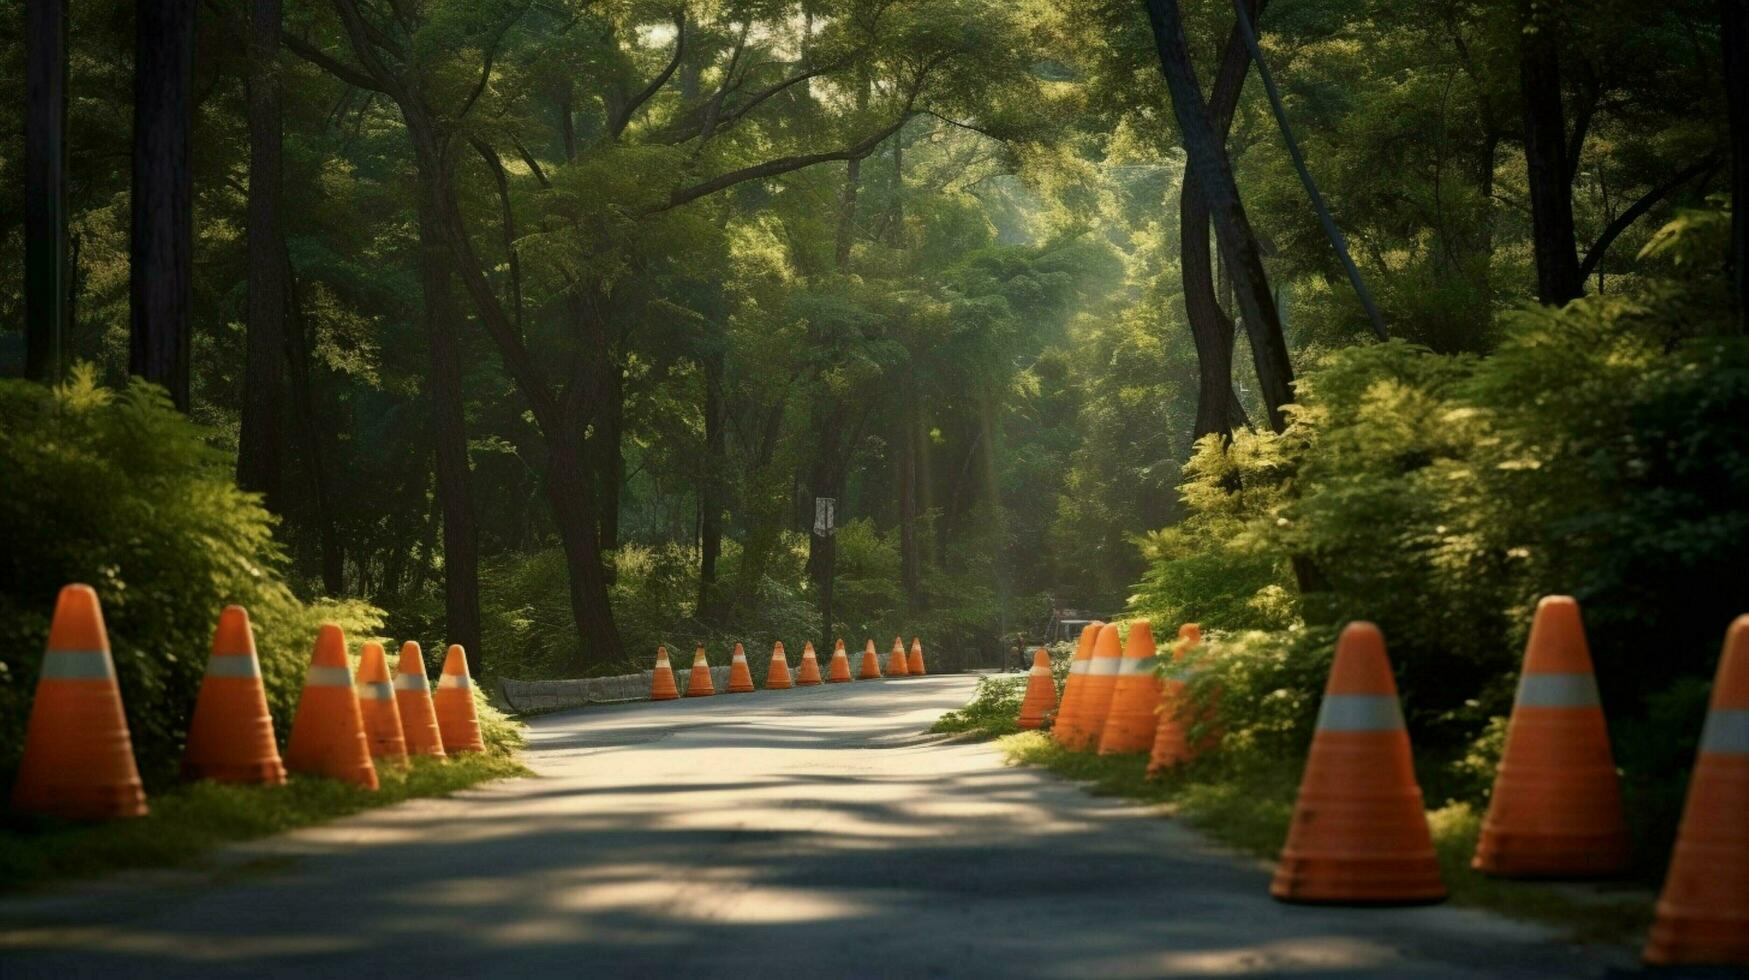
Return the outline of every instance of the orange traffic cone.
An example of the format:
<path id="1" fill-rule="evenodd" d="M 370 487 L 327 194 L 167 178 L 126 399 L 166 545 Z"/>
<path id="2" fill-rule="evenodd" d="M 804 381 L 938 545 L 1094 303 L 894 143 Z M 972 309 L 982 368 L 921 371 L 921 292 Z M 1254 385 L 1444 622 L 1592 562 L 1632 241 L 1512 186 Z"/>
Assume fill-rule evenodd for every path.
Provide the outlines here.
<path id="1" fill-rule="evenodd" d="M 448 648 L 444 665 L 433 696 L 435 712 L 446 753 L 451 755 L 462 752 L 482 752 L 485 748 L 480 732 L 474 698 L 473 684 L 469 672 L 464 647 L 452 643 Z"/>
<path id="2" fill-rule="evenodd" d="M 796 686 L 816 686 L 822 683 L 821 675 L 815 651 L 811 642 L 805 642 L 802 658 L 795 680 Z"/>
<path id="3" fill-rule="evenodd" d="M 880 679 L 882 675 L 875 647 L 872 639 L 867 639 L 860 664 L 859 679 Z"/>
<path id="4" fill-rule="evenodd" d="M 852 682 L 847 653 L 843 642 L 840 638 L 836 643 L 828 668 L 826 681 L 830 683 Z"/>
<path id="5" fill-rule="evenodd" d="M 1689 964 L 1749 965 L 1749 818 L 1749 696 L 1749 615 L 1739 616 L 1728 629 L 1667 875 L 1643 958 L 1652 965 Z"/>
<path id="6" fill-rule="evenodd" d="M 394 680 L 396 706 L 401 722 L 404 741 L 410 754 L 442 758 L 446 757 L 431 694 L 421 647 L 415 641 L 406 641 L 402 646 Z"/>
<path id="7" fill-rule="evenodd" d="M 781 641 L 775 642 L 765 685 L 766 690 L 778 690 L 791 689 L 793 685 L 792 675 L 787 662 L 787 658 L 783 645 Z"/>
<path id="8" fill-rule="evenodd" d="M 1098 747 L 1110 706 L 1122 657 L 1122 648 L 1119 642 L 1117 625 L 1108 623 L 1100 627 L 1094 641 L 1075 714 L 1065 731 L 1059 723 L 1059 741 L 1072 750 L 1092 750 Z"/>
<path id="9" fill-rule="evenodd" d="M 1399 903 L 1438 901 L 1446 895 L 1431 840 L 1422 796 L 1413 771 L 1411 750 L 1382 634 L 1372 623 L 1354 622 L 1341 632 L 1289 831 L 1271 887 L 1272 897 L 1288 902 Z"/>
<path id="10" fill-rule="evenodd" d="M 372 758 L 398 765 L 406 765 L 408 753 L 394 690 L 388 672 L 384 650 L 379 643 L 367 642 L 361 646 L 361 658 L 355 686 L 367 741 Z"/>
<path id="11" fill-rule="evenodd" d="M 146 797 L 137 770 L 98 597 L 90 586 L 72 583 L 59 592 L 26 733 L 22 759 L 13 788 L 12 805 L 20 810 L 79 820 L 102 820 L 146 815 Z"/>
<path id="12" fill-rule="evenodd" d="M 886 674 L 889 678 L 907 676 L 909 672 L 907 659 L 901 637 L 895 636 L 886 667 Z"/>
<path id="13" fill-rule="evenodd" d="M 325 623 L 320 629 L 288 741 L 284 761 L 289 770 L 328 777 L 372 790 L 378 789 L 378 778 L 371 758 L 346 653 L 346 640 L 339 626 Z"/>
<path id="14" fill-rule="evenodd" d="M 743 645 L 737 642 L 733 649 L 729 678 L 724 693 L 751 693 L 755 691 Z"/>
<path id="15" fill-rule="evenodd" d="M 1147 752 L 1151 749 L 1158 724 L 1157 712 L 1162 696 L 1161 680 L 1156 673 L 1157 658 L 1150 620 L 1138 619 L 1131 622 L 1124 652 L 1114 684 L 1110 707 L 1098 746 L 1100 755 Z"/>
<path id="16" fill-rule="evenodd" d="M 1152 776 L 1193 760 L 1218 739 L 1213 733 L 1195 743 L 1190 742 L 1189 732 L 1196 719 L 1186 717 L 1192 706 L 1187 693 L 1192 674 L 1183 663 L 1191 651 L 1202 642 L 1200 627 L 1195 622 L 1181 625 L 1167 674 L 1162 681 L 1162 693 L 1147 774 Z"/>
<path id="17" fill-rule="evenodd" d="M 1085 682 L 1095 641 L 1103 623 L 1096 621 L 1084 626 L 1077 643 L 1077 647 L 1072 659 L 1061 699 L 1052 728 L 1052 737 L 1061 744 L 1067 745 L 1066 738 L 1068 734 L 1074 732 L 1079 723 L 1080 707 L 1085 695 Z"/>
<path id="18" fill-rule="evenodd" d="M 714 683 L 704 646 L 700 644 L 695 650 L 695 658 L 691 669 L 686 693 L 687 697 L 715 696 Z"/>
<path id="19" fill-rule="evenodd" d="M 1631 858 L 1619 786 L 1578 604 L 1571 596 L 1548 596 L 1539 601 L 1526 650 L 1523 669 L 1492 796 L 1472 864 L 1477 871 L 1504 877 L 1583 877 L 1608 875 L 1625 870 Z"/>
<path id="20" fill-rule="evenodd" d="M 1057 706 L 1057 695 L 1048 652 L 1041 647 L 1035 653 L 1034 662 L 1029 675 L 1028 684 L 1017 722 L 1021 729 L 1036 729 L 1042 726 L 1043 720 Z"/>
<path id="21" fill-rule="evenodd" d="M 922 646 L 919 638 L 914 636 L 910 649 L 907 665 L 907 676 L 924 676 L 926 673 Z"/>
<path id="22" fill-rule="evenodd" d="M 650 699 L 654 701 L 676 700 L 679 696 L 674 675 L 665 646 L 659 646 L 652 676 Z"/>
<path id="23" fill-rule="evenodd" d="M 212 643 L 211 654 L 190 724 L 182 773 L 188 778 L 206 778 L 226 782 L 278 785 L 285 783 L 285 771 L 277 746 L 248 615 L 242 606 L 230 605 L 221 612 Z"/>

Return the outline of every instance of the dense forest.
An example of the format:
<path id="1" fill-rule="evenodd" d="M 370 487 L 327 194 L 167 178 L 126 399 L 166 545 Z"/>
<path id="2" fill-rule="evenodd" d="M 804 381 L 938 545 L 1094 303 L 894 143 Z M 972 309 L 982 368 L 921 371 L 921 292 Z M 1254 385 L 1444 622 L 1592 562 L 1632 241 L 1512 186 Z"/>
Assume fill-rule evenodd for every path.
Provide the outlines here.
<path id="1" fill-rule="evenodd" d="M 1617 728 L 1687 726 L 1623 763 L 1654 774 L 1686 761 L 1723 625 L 1749 604 L 1745 223 L 1730 207 L 1748 176 L 1743 7 L 1707 1 L 1378 0 L 720 0 L 262 0 L 141 4 L 28 0 L 0 14 L 0 357 L 14 381 L 0 382 L 0 624 L 8 717 L 20 718 L 54 590 L 70 579 L 103 584 L 130 707 L 191 690 L 216 605 L 245 598 L 258 610 L 267 665 L 291 682 L 316 620 L 466 646 L 477 676 L 551 677 L 622 672 L 656 648 L 922 634 L 937 648 L 996 654 L 1065 608 L 1201 622 L 1232 651 L 1231 702 L 1272 732 L 1317 689 L 1335 622 L 1365 615 L 1387 630 L 1416 729 L 1461 767 L 1499 731 L 1531 606 L 1545 592 L 1582 599 Z M 134 725 L 143 752 L 181 737 L 175 712 Z M 836 534 L 813 534 L 819 499 L 835 500 Z"/>

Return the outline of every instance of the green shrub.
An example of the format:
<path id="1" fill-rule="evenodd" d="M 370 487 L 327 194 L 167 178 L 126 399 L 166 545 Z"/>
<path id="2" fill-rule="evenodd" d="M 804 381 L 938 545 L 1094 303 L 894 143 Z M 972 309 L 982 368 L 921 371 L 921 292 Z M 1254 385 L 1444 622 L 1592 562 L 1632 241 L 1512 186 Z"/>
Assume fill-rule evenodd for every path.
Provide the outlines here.
<path id="1" fill-rule="evenodd" d="M 155 788 L 174 778 L 219 611 L 227 603 L 243 604 L 251 613 L 271 709 L 281 735 L 287 730 L 318 625 L 336 621 L 355 638 L 374 632 L 381 615 L 363 602 L 300 602 L 284 583 L 282 554 L 272 535 L 274 520 L 255 497 L 234 487 L 231 458 L 211 444 L 213 434 L 176 411 L 159 388 L 137 383 L 117 392 L 98 387 L 89 368 L 77 368 L 67 385 L 54 389 L 19 381 L 0 381 L 0 540 L 7 544 L 0 552 L 0 783 L 9 784 L 18 759 L 56 594 L 68 582 L 88 582 L 100 595 L 135 751 L 143 777 Z"/>
<path id="2" fill-rule="evenodd" d="M 1230 762 L 1303 752 L 1337 626 L 1350 619 L 1375 620 L 1385 632 L 1429 800 L 1480 804 L 1486 797 L 1535 602 L 1545 594 L 1572 594 L 1580 600 L 1629 801 L 1644 853 L 1655 856 L 1669 839 L 1724 628 L 1749 602 L 1749 448 L 1741 437 L 1749 409 L 1749 340 L 1736 335 L 1727 304 L 1702 301 L 1713 286 L 1672 280 L 1651 283 L 1640 296 L 1591 296 L 1560 309 L 1526 308 L 1502 318 L 1499 348 L 1489 356 L 1441 355 L 1399 341 L 1328 353 L 1300 378 L 1286 433 L 1237 433 L 1230 447 L 1205 439 L 1185 471 L 1186 521 L 1143 540 L 1150 566 L 1133 599 L 1134 610 L 1166 623 L 1195 619 L 1217 630 L 1203 651 L 1205 700 L 1217 685 Z M 1292 558 L 1315 571 L 1323 587 L 1293 603 Z"/>

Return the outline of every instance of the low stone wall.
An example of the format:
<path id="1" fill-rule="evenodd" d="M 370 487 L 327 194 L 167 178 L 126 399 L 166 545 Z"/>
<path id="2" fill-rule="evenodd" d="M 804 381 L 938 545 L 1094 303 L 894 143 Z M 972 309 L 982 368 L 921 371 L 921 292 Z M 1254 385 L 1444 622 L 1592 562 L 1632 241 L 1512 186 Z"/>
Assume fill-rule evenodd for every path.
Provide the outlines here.
<path id="1" fill-rule="evenodd" d="M 644 700 L 649 696 L 653 670 L 633 674 L 593 678 L 534 681 L 502 680 L 503 693 L 511 708 L 517 712 L 544 711 L 584 706 L 589 704 Z M 726 666 L 711 667 L 713 685 L 720 694 L 727 685 L 730 668 Z M 674 670 L 677 687 L 683 696 L 686 692 L 690 676 L 690 666 Z"/>

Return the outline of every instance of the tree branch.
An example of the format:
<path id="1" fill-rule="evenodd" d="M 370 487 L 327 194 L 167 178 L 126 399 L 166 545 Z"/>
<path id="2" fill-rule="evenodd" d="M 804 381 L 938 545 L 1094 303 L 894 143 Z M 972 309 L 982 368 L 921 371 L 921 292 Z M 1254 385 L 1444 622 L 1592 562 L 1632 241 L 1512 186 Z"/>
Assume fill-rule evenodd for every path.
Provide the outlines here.
<path id="1" fill-rule="evenodd" d="M 509 276 L 510 298 L 513 320 L 519 335 L 523 330 L 523 311 L 522 288 L 518 250 L 516 246 L 516 229 L 509 191 L 508 175 L 497 151 L 483 140 L 476 137 L 470 141 L 486 164 L 493 177 L 500 203 L 503 232 L 503 246 L 506 252 Z"/>
<path id="2" fill-rule="evenodd" d="M 521 19 L 531 5 L 532 0 L 511 13 L 497 29 L 484 51 L 483 63 L 479 79 L 456 116 L 457 120 L 465 118 L 484 91 L 490 79 L 496 55 L 510 28 Z"/>
<path id="3" fill-rule="evenodd" d="M 387 89 L 364 70 L 341 61 L 289 33 L 282 30 L 280 34 L 281 43 L 302 59 L 322 69 L 342 81 L 357 88 L 388 94 Z"/>
<path id="4" fill-rule="evenodd" d="M 511 140 L 519 155 L 543 189 L 551 189 L 551 185 L 544 171 L 536 159 L 520 139 L 513 136 Z"/>
<path id="5" fill-rule="evenodd" d="M 685 49 L 686 21 L 684 8 L 677 8 L 672 12 L 677 33 L 673 55 L 665 67 L 610 120 L 608 130 L 609 140 L 617 140 L 638 110 L 663 87 L 672 76 L 682 61 Z"/>
<path id="6" fill-rule="evenodd" d="M 859 160 L 871 155 L 878 146 L 902 127 L 912 114 L 908 107 L 897 121 L 851 146 L 840 150 L 818 153 L 787 156 L 726 173 L 689 187 L 674 190 L 667 202 L 646 210 L 646 214 L 662 212 L 710 195 L 740 183 L 777 176 L 821 163 L 837 161 Z"/>
<path id="7" fill-rule="evenodd" d="M 1697 177 L 1708 176 L 1718 168 L 1720 162 L 1716 156 L 1710 156 L 1673 175 L 1663 183 L 1656 185 L 1613 220 L 1605 229 L 1583 258 L 1579 274 L 1582 282 L 1594 272 L 1615 239 L 1657 203 L 1691 180 Z"/>

